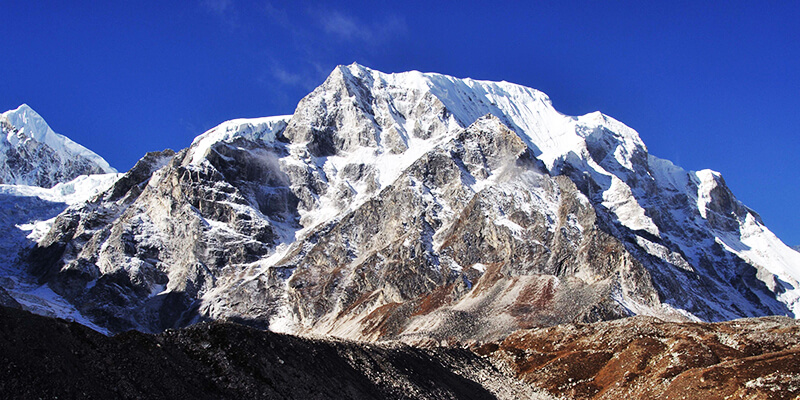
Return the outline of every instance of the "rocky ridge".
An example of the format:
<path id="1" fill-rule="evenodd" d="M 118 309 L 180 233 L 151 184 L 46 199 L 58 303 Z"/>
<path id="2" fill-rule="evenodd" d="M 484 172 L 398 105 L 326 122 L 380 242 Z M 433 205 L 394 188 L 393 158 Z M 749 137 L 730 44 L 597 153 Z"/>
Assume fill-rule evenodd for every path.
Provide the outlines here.
<path id="1" fill-rule="evenodd" d="M 543 92 L 504 82 L 489 82 L 420 73 L 385 74 L 355 65 L 337 67 L 324 83 L 301 101 L 292 116 L 230 121 L 198 137 L 190 147 L 175 153 L 149 154 L 104 195 L 60 215 L 29 258 L 33 269 L 43 282 L 78 305 L 84 313 L 114 332 L 133 328 L 155 332 L 208 319 L 236 320 L 276 331 L 369 340 L 399 339 L 417 343 L 501 339 L 517 329 L 571 322 L 590 322 L 646 314 L 669 320 L 719 320 L 767 315 L 795 315 L 800 305 L 800 255 L 781 243 L 753 212 L 737 201 L 716 171 L 690 172 L 650 155 L 634 130 L 598 112 L 575 118 L 558 113 Z"/>
<path id="2" fill-rule="evenodd" d="M 335 399 L 385 398 L 390 399 L 713 399 L 736 398 L 761 399 L 793 399 L 800 394 L 800 334 L 796 320 L 780 317 L 740 320 L 721 323 L 669 323 L 650 317 L 635 317 L 609 322 L 559 326 L 515 333 L 504 340 L 467 349 L 456 347 L 414 347 L 396 344 L 372 344 L 326 339 L 300 338 L 223 322 L 203 323 L 150 336 L 135 331 L 108 337 L 75 323 L 38 316 L 19 310 L 0 307 L 0 359 L 7 368 L 0 382 L 0 394 L 5 398 L 31 399 L 60 397 L 101 398 L 171 398 L 189 396 L 218 399 L 235 398 Z"/>
<path id="3" fill-rule="evenodd" d="M 552 399 L 545 391 L 535 389 L 499 371 L 488 361 L 465 349 L 449 348 L 422 349 L 399 345 L 369 345 L 343 341 L 302 338 L 259 330 L 231 323 L 204 323 L 180 330 L 169 330 L 157 335 L 148 335 L 133 331 L 108 337 L 75 323 L 33 315 L 23 311 L 0 307 L 0 359 L 7 368 L 0 382 L 0 396 L 17 399 L 70 398 L 170 399 L 188 396 L 207 399 L 270 398 L 293 399 L 357 399 L 374 398 L 397 399 Z"/>

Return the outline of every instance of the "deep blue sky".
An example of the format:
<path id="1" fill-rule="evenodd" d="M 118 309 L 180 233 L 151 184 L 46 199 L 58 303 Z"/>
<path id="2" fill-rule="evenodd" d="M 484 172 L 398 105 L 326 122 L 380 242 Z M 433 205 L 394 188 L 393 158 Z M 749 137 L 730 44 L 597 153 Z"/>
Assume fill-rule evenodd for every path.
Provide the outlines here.
<path id="1" fill-rule="evenodd" d="M 800 2 L 713 2 L 561 1 L 524 6 L 521 2 L 351 2 L 324 5 L 296 0 L 289 5 L 266 1 L 194 0 L 168 2 L 75 2 L 31 0 L 4 2 L 0 27 L 0 112 L 28 102 L 57 131 L 94 150 L 120 170 L 128 170 L 146 151 L 188 147 L 193 137 L 227 119 L 292 113 L 298 101 L 319 84 L 337 64 L 359 63 L 384 72 L 415 70 L 488 80 L 507 80 L 547 92 L 560 112 L 576 115 L 599 110 L 638 130 L 651 153 L 692 170 L 708 168 L 720 171 L 738 198 L 761 214 L 768 226 L 788 244 L 800 244 L 800 29 Z"/>

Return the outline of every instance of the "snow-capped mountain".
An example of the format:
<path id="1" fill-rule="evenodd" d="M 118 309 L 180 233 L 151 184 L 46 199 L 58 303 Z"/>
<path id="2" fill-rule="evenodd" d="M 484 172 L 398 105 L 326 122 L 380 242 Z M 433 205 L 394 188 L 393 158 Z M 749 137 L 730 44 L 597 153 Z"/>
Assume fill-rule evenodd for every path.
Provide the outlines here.
<path id="1" fill-rule="evenodd" d="M 71 205 L 77 205 L 104 191 L 119 178 L 119 174 L 100 156 L 52 130 L 40 115 L 23 103 L 19 108 L 0 114 L 0 223 L 3 237 L 0 241 L 0 292 L 10 295 L 14 304 L 39 314 L 69 318 L 103 331 L 105 330 L 82 316 L 73 305 L 29 274 L 24 267 L 25 250 L 31 248 L 49 229 L 55 217 Z"/>
<path id="2" fill-rule="evenodd" d="M 800 312 L 800 254 L 787 247 L 764 226 L 757 214 L 737 201 L 718 172 L 691 172 L 649 154 L 635 130 L 599 112 L 573 118 L 556 112 L 546 94 L 519 85 L 413 72 L 386 74 L 355 64 L 337 67 L 325 82 L 301 101 L 293 115 L 227 122 L 199 136 L 187 150 L 148 154 L 100 197 L 62 213 L 28 258 L 33 272 L 97 323 L 115 332 L 130 328 L 154 332 L 204 319 L 232 319 L 285 332 L 323 334 L 357 339 L 478 340 L 498 338 L 520 328 L 575 321 L 592 321 L 641 314 L 672 320 L 719 320 L 772 314 L 795 316 Z"/>
<path id="3" fill-rule="evenodd" d="M 59 183 L 65 183 L 81 175 L 112 173 L 118 172 L 100 156 L 62 135 L 55 133 L 48 125 L 42 117 L 27 105 L 23 104 L 16 109 L 0 114 L 0 183 L 43 187 L 49 188 Z"/>

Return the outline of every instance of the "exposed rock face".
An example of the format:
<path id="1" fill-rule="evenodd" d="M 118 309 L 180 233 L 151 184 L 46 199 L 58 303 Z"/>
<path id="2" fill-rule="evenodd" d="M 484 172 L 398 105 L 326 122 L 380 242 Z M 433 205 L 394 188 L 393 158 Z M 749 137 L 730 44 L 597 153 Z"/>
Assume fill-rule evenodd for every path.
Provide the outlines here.
<path id="1" fill-rule="evenodd" d="M 416 72 L 388 75 L 354 65 L 337 68 L 323 85 L 303 99 L 292 116 L 230 121 L 198 137 L 190 147 L 174 155 L 151 155 L 96 201 L 62 214 L 30 258 L 37 275 L 95 319 L 116 332 L 131 328 L 154 332 L 207 319 L 232 319 L 279 331 L 371 340 L 398 339 L 413 342 L 495 340 L 518 329 L 569 322 L 588 322 L 641 314 L 672 320 L 715 320 L 776 314 L 791 315 L 800 310 L 800 257 L 765 229 L 758 216 L 735 199 L 717 172 L 689 172 L 650 155 L 634 130 L 600 113 L 573 118 L 557 113 L 543 93 L 512 84 L 474 81 Z"/>
<path id="2" fill-rule="evenodd" d="M 49 233 L 43 238 L 29 256 L 33 273 L 54 290 L 80 305 L 83 312 L 98 320 L 99 325 L 107 326 L 112 330 L 126 330 L 136 326 L 129 322 L 137 311 L 136 306 L 147 300 L 152 289 L 148 285 L 166 283 L 165 277 L 146 256 L 146 250 L 138 251 L 125 246 L 125 241 L 133 241 L 131 230 L 125 228 L 126 212 L 142 193 L 154 172 L 167 164 L 174 154 L 170 149 L 162 152 L 149 153 L 104 193 L 78 207 L 69 209 L 57 217 Z M 154 303 L 161 299 L 154 299 L 149 302 Z"/>
<path id="3" fill-rule="evenodd" d="M 61 182 L 67 182 L 81 175 L 112 173 L 117 172 L 108 163 L 99 156 L 67 138 L 54 132 L 36 112 L 25 104 L 16 109 L 0 114 L 0 183 L 36 186 L 49 188 Z"/>
<path id="4" fill-rule="evenodd" d="M 800 325 L 794 320 L 782 317 L 737 320 L 723 323 L 670 323 L 647 317 L 635 317 L 621 320 L 585 325 L 566 325 L 549 328 L 516 332 L 501 342 L 486 344 L 475 350 L 514 372 L 521 379 L 554 395 L 586 399 L 723 399 L 730 398 L 775 399 L 792 399 L 800 394 Z"/>
<path id="5" fill-rule="evenodd" d="M 589 202 L 567 178 L 550 178 L 520 139 L 494 117 L 480 119 L 456 137 L 415 161 L 389 188 L 331 225 L 310 248 L 297 248 L 277 264 L 294 272 L 288 281 L 288 298 L 298 331 L 373 339 L 400 338 L 408 340 L 469 340 L 493 338 L 523 327 L 577 320 L 588 321 L 629 315 L 612 301 L 613 278 L 621 276 L 627 286 L 636 287 L 641 303 L 658 304 L 646 270 L 632 258 L 617 240 L 601 231 Z"/>

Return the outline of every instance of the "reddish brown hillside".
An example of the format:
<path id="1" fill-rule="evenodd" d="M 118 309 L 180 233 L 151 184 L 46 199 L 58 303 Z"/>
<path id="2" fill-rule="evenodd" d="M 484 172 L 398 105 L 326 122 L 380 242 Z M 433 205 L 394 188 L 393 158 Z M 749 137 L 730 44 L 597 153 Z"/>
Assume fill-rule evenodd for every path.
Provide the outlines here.
<path id="1" fill-rule="evenodd" d="M 519 331 L 499 343 L 483 345 L 475 351 L 489 356 L 515 373 L 523 380 L 557 395 L 587 399 L 719 399 L 736 398 L 759 399 L 796 399 L 800 393 L 800 326 L 795 320 L 779 317 L 739 320 L 713 324 L 703 323 L 667 323 L 654 318 L 636 317 L 621 320 L 591 324 L 565 325 L 542 329 Z"/>

